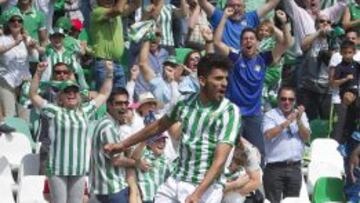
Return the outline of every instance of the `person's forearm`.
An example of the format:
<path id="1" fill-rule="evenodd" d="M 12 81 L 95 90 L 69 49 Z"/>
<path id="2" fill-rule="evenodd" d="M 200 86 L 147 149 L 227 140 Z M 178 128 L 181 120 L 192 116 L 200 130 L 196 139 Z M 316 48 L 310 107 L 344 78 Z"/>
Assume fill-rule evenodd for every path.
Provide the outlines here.
<path id="1" fill-rule="evenodd" d="M 279 125 L 276 126 L 270 129 L 265 132 L 265 138 L 267 139 L 271 139 L 281 134 L 283 130 L 287 128 L 290 124 L 291 122 L 288 120 L 285 121 Z"/>
<path id="2" fill-rule="evenodd" d="M 224 29 L 226 23 L 227 17 L 224 13 L 223 15 L 218 26 L 215 31 L 214 36 L 214 41 L 215 45 L 216 45 L 222 42 L 222 40 Z"/>
<path id="3" fill-rule="evenodd" d="M 206 173 L 203 180 L 201 182 L 196 188 L 194 192 L 194 194 L 198 195 L 198 197 L 200 197 L 204 194 L 211 184 L 215 183 L 214 182 L 219 176 L 223 171 L 225 163 L 232 148 L 230 145 L 224 144 L 219 144 L 216 149 L 215 156 L 214 160 L 209 169 Z"/>
<path id="4" fill-rule="evenodd" d="M 205 42 L 205 50 L 207 54 L 211 53 L 215 53 L 215 49 L 214 44 L 213 42 Z"/>
<path id="5" fill-rule="evenodd" d="M 105 79 L 103 83 L 99 92 L 100 95 L 102 95 L 107 98 L 108 97 L 110 96 L 113 84 L 113 72 L 106 72 L 105 77 Z"/>
<path id="6" fill-rule="evenodd" d="M 16 46 L 17 46 L 17 44 L 15 41 L 9 45 L 5 46 L 0 46 L 0 54 L 3 54 L 10 50 Z"/>
<path id="7" fill-rule="evenodd" d="M 167 117 L 162 117 L 162 118 L 152 123 L 141 130 L 137 132 L 131 136 L 126 139 L 122 142 L 123 146 L 125 149 L 132 146 L 136 144 L 144 141 L 156 134 L 163 133 L 167 128 L 171 126 L 171 124 Z"/>
<path id="8" fill-rule="evenodd" d="M 346 78 L 341 78 L 343 79 L 333 80 L 332 80 L 330 84 L 331 84 L 332 87 L 338 87 L 347 82 L 349 80 Z"/>
<path id="9" fill-rule="evenodd" d="M 196 24 L 197 24 L 199 19 L 200 13 L 200 7 L 201 6 L 197 5 L 194 10 L 191 14 L 187 22 L 188 22 L 188 25 L 189 29 L 194 29 Z"/>
<path id="10" fill-rule="evenodd" d="M 190 11 L 189 12 L 189 7 L 186 1 L 187 0 L 181 0 L 180 4 L 181 16 L 178 17 L 185 17 L 189 15 Z"/>
<path id="11" fill-rule="evenodd" d="M 150 43 L 149 41 L 145 41 L 144 43 L 143 41 L 142 49 L 141 47 L 139 58 L 139 67 L 142 74 L 145 80 L 148 82 L 154 78 L 155 78 L 155 74 L 153 70 L 151 68 L 148 60 L 150 49 Z"/>
<path id="12" fill-rule="evenodd" d="M 300 119 L 297 123 L 299 131 L 299 134 L 301 138 L 303 141 L 307 141 L 310 137 L 310 132 L 305 126 L 301 120 Z"/>
<path id="13" fill-rule="evenodd" d="M 290 47 L 293 43 L 293 38 L 291 34 L 291 30 L 290 32 L 291 28 L 290 23 L 285 23 L 287 24 L 283 25 L 282 29 L 284 37 L 284 45 L 286 48 L 286 49 Z"/>
<path id="14" fill-rule="evenodd" d="M 348 22 L 343 24 L 344 28 L 346 29 L 350 29 L 355 27 L 360 26 L 360 19 L 355 19 L 357 20 L 350 21 Z"/>
<path id="15" fill-rule="evenodd" d="M 136 165 L 136 161 L 133 159 L 123 156 L 116 156 L 118 157 L 114 157 L 112 161 L 113 165 L 119 167 L 124 167 L 126 168 L 131 167 L 135 167 Z"/>
<path id="16" fill-rule="evenodd" d="M 312 43 L 313 43 L 315 39 L 319 37 L 320 33 L 319 31 L 318 31 L 314 33 L 309 35 L 304 38 L 301 46 L 302 50 L 305 51 L 309 49 L 310 47 L 311 49 Z"/>
<path id="17" fill-rule="evenodd" d="M 30 89 L 30 99 L 37 95 L 38 95 L 38 90 L 41 78 L 41 73 L 37 71 L 36 71 L 31 82 Z"/>
<path id="18" fill-rule="evenodd" d="M 239 189 L 245 185 L 249 180 L 248 178 L 246 179 L 240 177 L 238 178 L 237 179 L 233 181 L 227 182 L 225 186 L 224 193 L 227 192 L 234 190 Z"/>
<path id="19" fill-rule="evenodd" d="M 276 26 L 272 27 L 274 28 L 274 32 L 273 35 L 275 38 L 277 42 L 284 43 L 285 39 L 284 41 L 284 35 L 283 31 L 276 27 Z"/>

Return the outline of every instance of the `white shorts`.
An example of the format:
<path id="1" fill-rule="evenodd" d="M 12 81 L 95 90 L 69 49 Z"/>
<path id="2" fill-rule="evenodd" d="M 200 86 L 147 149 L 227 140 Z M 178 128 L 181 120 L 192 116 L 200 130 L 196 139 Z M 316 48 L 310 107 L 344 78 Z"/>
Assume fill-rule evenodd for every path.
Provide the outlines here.
<path id="1" fill-rule="evenodd" d="M 165 183 L 161 185 L 156 194 L 154 203 L 184 203 L 187 197 L 193 193 L 197 186 L 193 184 L 186 182 L 176 180 L 172 177 L 169 177 Z M 223 186 L 217 183 L 214 183 L 208 188 L 201 198 L 199 203 L 220 203 L 222 199 L 223 193 Z"/>

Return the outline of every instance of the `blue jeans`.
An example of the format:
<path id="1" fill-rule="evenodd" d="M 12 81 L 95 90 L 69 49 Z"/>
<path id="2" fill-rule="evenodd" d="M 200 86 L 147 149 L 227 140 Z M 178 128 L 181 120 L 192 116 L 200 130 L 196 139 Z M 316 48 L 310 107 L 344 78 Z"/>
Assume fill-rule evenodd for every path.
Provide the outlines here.
<path id="1" fill-rule="evenodd" d="M 129 189 L 128 187 L 118 192 L 113 194 L 103 195 L 96 195 L 97 200 L 102 203 L 125 203 L 129 202 Z"/>
<path id="2" fill-rule="evenodd" d="M 265 153 L 264 144 L 264 140 L 262 130 L 262 115 L 256 115 L 252 116 L 242 116 L 241 127 L 241 135 L 247 140 L 255 146 L 256 146 L 259 151 L 261 154 L 261 166 L 263 169 L 264 163 L 264 157 Z"/>
<path id="3" fill-rule="evenodd" d="M 103 60 L 96 60 L 93 69 L 93 77 L 95 81 L 95 88 L 98 92 L 100 89 L 102 84 L 105 79 L 106 72 L 105 71 L 105 65 L 104 67 L 105 61 Z M 113 72 L 114 76 L 113 81 L 113 90 L 114 88 L 118 88 L 120 87 L 125 88 L 126 84 L 126 80 L 125 73 L 123 67 L 119 64 L 115 62 L 113 62 L 114 66 L 114 70 Z"/>

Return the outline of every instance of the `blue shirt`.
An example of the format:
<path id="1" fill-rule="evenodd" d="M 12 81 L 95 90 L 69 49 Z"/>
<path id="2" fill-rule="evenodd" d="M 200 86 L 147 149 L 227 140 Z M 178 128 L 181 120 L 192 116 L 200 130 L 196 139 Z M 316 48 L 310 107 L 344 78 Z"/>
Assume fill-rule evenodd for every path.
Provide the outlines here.
<path id="1" fill-rule="evenodd" d="M 164 62 L 169 56 L 168 52 L 165 49 L 161 48 L 160 48 L 159 52 L 158 52 L 155 54 L 150 53 L 148 58 L 150 66 L 153 70 L 156 76 L 162 76 L 163 72 L 163 64 Z M 135 83 L 135 93 L 136 97 L 138 96 L 142 93 L 150 91 L 150 87 L 148 83 L 145 80 L 142 74 L 139 74 L 137 79 Z"/>
<path id="2" fill-rule="evenodd" d="M 241 54 L 230 52 L 229 56 L 230 60 L 234 63 L 234 68 L 230 71 L 229 76 L 229 82 L 226 94 L 227 98 L 228 98 L 240 108 L 241 114 L 242 116 L 246 116 L 261 115 L 261 97 L 264 81 L 266 70 L 268 66 L 273 62 L 272 54 L 269 50 L 269 52 L 262 52 L 258 54 L 252 58 L 247 58 Z"/>
<path id="3" fill-rule="evenodd" d="M 301 138 L 299 134 L 299 129 L 296 120 L 290 124 L 288 128 L 283 130 L 280 135 L 276 136 L 271 139 L 264 139 L 265 149 L 265 162 L 270 163 L 286 161 L 298 161 L 302 160 L 303 153 L 304 149 L 304 143 Z M 265 113 L 263 121 L 263 133 L 270 129 L 275 127 L 286 121 L 285 116 L 279 108 L 275 108 Z M 308 119 L 305 112 L 302 115 L 301 120 L 304 126 L 305 127 L 310 130 Z"/>
<path id="4" fill-rule="evenodd" d="M 243 29 L 247 27 L 256 28 L 259 24 L 259 18 L 256 11 L 253 11 L 245 13 L 239 21 L 235 21 L 230 19 L 227 20 L 224 28 L 223 37 L 223 42 L 227 45 L 237 50 L 240 50 L 240 36 L 242 32 Z M 215 30 L 219 24 L 223 15 L 223 11 L 217 8 L 216 8 L 213 13 L 210 19 L 210 23 L 214 29 Z"/>

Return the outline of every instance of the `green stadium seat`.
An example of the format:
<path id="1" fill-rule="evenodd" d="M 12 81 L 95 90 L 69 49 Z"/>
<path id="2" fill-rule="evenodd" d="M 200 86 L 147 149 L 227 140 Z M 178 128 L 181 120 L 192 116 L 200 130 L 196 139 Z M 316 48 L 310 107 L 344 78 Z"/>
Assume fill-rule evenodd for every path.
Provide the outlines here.
<path id="1" fill-rule="evenodd" d="M 312 202 L 315 203 L 337 202 L 346 202 L 346 200 L 344 192 L 343 193 L 344 184 L 343 180 L 339 179 L 340 178 L 327 177 L 323 177 L 318 179 L 315 185 Z"/>

